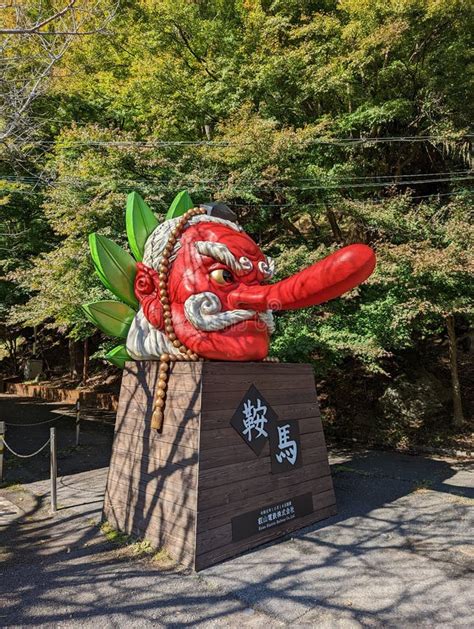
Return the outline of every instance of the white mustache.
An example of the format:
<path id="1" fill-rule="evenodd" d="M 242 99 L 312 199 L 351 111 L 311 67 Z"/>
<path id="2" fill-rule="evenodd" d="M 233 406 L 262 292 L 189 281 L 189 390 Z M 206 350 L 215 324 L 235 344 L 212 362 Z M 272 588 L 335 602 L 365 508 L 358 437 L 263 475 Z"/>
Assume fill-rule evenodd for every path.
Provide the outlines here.
<path id="1" fill-rule="evenodd" d="M 194 327 L 200 330 L 207 331 L 216 331 L 221 330 L 235 324 L 252 318 L 256 315 L 256 311 L 242 309 L 227 311 L 222 311 L 222 305 L 217 295 L 211 292 L 203 292 L 189 297 L 184 304 L 184 311 L 187 318 Z M 259 319 L 267 326 L 269 333 L 274 332 L 274 323 L 272 311 L 268 310 L 258 314 Z"/>
<path id="2" fill-rule="evenodd" d="M 270 334 L 272 334 L 275 330 L 275 323 L 273 314 L 272 310 L 266 310 L 266 311 L 258 313 L 259 318 L 264 322 L 267 327 Z"/>

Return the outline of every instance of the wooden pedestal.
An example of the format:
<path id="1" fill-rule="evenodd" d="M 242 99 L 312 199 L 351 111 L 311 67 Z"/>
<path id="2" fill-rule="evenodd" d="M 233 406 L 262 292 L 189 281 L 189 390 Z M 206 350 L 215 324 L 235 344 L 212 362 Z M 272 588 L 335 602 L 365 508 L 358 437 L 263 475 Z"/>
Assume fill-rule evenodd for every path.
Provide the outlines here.
<path id="1" fill-rule="evenodd" d="M 158 362 L 127 362 L 123 377 L 104 507 L 104 517 L 114 527 L 126 533 L 149 540 L 154 547 L 164 547 L 172 557 L 189 567 L 199 570 L 334 514 L 336 510 L 333 488 L 311 366 L 302 364 L 208 362 L 198 363 L 175 363 L 171 368 L 163 427 L 160 433 L 150 428 L 152 406 L 158 374 Z M 300 459 L 293 469 L 275 472 L 272 461 L 275 446 L 266 441 L 258 456 L 230 422 L 252 384 L 277 416 L 276 421 L 299 426 Z"/>

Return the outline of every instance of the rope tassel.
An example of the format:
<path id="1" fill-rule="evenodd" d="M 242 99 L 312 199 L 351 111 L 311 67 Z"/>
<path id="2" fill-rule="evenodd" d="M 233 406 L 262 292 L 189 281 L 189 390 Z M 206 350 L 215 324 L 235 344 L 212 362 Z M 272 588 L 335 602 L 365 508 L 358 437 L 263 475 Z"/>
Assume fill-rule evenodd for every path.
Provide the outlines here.
<path id="1" fill-rule="evenodd" d="M 158 269 L 159 273 L 160 301 L 162 306 L 164 319 L 164 329 L 166 336 L 179 353 L 175 354 L 163 353 L 160 357 L 158 381 L 154 398 L 151 422 L 151 428 L 155 430 L 162 430 L 168 385 L 169 373 L 172 362 L 177 361 L 185 361 L 194 362 L 202 360 L 197 354 L 183 344 L 177 337 L 172 323 L 171 310 L 168 292 L 169 271 L 172 263 L 170 257 L 177 242 L 188 221 L 195 216 L 206 214 L 206 210 L 202 208 L 193 208 L 186 212 L 172 231 L 163 252 Z M 278 362 L 278 359 L 267 357 L 264 362 Z"/>
<path id="2" fill-rule="evenodd" d="M 200 208 L 194 208 L 187 211 L 173 230 L 165 248 L 160 262 L 159 269 L 160 300 L 162 305 L 164 317 L 164 330 L 171 343 L 179 350 L 180 354 L 176 355 L 165 353 L 160 356 L 159 377 L 154 399 L 151 423 L 151 429 L 161 430 L 163 423 L 170 366 L 172 361 L 190 361 L 195 362 L 199 360 L 199 356 L 183 344 L 176 336 L 172 322 L 170 303 L 168 293 L 168 282 L 171 263 L 169 259 L 176 243 L 190 218 L 201 214 L 205 214 L 207 210 Z"/>

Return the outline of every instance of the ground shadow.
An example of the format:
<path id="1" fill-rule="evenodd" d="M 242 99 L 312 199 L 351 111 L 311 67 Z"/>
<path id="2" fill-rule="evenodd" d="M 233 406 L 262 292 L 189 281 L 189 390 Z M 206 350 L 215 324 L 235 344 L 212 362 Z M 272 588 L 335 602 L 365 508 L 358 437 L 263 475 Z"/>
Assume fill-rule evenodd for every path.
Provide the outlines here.
<path id="1" fill-rule="evenodd" d="M 82 411 L 83 418 L 81 422 L 79 447 L 76 447 L 76 431 L 74 406 L 60 403 L 50 403 L 39 400 L 10 395 L 0 395 L 0 419 L 6 423 L 6 441 L 19 454 L 28 454 L 36 451 L 49 437 L 51 427 L 56 427 L 58 462 L 58 475 L 66 475 L 106 467 L 109 463 L 113 437 L 113 414 L 105 413 L 101 417 L 95 413 L 93 418 L 87 410 Z M 16 457 L 6 449 L 4 468 L 4 481 L 8 483 L 23 482 L 30 482 L 47 479 L 49 475 L 50 452 L 48 447 L 37 456 L 25 459 Z"/>
<path id="2" fill-rule="evenodd" d="M 472 542 L 472 505 L 473 489 L 469 464 L 393 452 L 335 452 L 332 468 L 339 514 L 275 543 L 269 544 L 195 575 L 174 570 L 164 571 L 145 562 L 119 558 L 80 514 L 68 510 L 52 519 L 40 514 L 44 506 L 41 498 L 2 532 L 4 557 L 0 586 L 5 600 L 2 611 L 2 625 L 43 625 L 53 623 L 162 624 L 166 626 L 193 626 L 199 624 L 228 624 L 246 607 L 266 614 L 265 624 L 286 624 L 372 626 L 468 626 L 471 618 L 471 580 L 472 556 L 466 550 Z M 128 516 L 149 523 L 157 498 L 133 505 Z M 166 481 L 151 477 L 145 482 L 158 496 Z M 181 440 L 171 445 L 170 454 L 182 445 Z M 146 404 L 152 403 L 151 386 Z"/>
<path id="3" fill-rule="evenodd" d="M 352 626 L 430 626 L 445 623 L 449 626 L 468 626 L 472 613 L 470 589 L 474 564 L 472 552 L 473 534 L 473 463 L 451 462 L 389 452 L 345 452 L 334 455 L 333 473 L 338 509 L 338 514 L 271 544 L 264 545 L 224 564 L 205 570 L 201 575 L 215 582 L 226 591 L 267 612 L 283 615 L 287 621 L 317 624 L 327 622 L 330 627 L 345 622 Z"/>

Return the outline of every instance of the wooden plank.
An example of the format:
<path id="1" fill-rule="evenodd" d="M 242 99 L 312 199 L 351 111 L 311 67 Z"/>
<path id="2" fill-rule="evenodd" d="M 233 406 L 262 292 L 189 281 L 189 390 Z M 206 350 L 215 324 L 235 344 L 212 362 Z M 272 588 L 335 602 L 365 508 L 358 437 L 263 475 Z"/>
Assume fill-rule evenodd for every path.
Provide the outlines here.
<path id="1" fill-rule="evenodd" d="M 179 393 L 190 399 L 194 397 L 199 397 L 201 393 L 200 383 L 188 387 L 186 381 L 177 380 L 176 377 L 171 376 L 168 382 L 167 391 L 173 393 Z M 139 390 L 134 390 L 133 387 L 123 387 L 126 395 L 127 393 L 133 401 L 138 400 L 142 403 L 149 401 L 153 401 L 153 395 L 156 389 L 157 382 L 146 392 Z"/>
<path id="2" fill-rule="evenodd" d="M 188 447 L 197 448 L 199 441 L 199 431 L 192 427 L 188 426 L 186 422 L 179 426 L 172 425 L 164 420 L 161 431 L 151 429 L 151 417 L 145 417 L 143 422 L 137 426 L 135 420 L 125 421 L 120 423 L 120 434 L 143 439 L 144 447 L 155 448 L 158 444 L 167 443 L 181 445 Z"/>
<path id="3" fill-rule="evenodd" d="M 220 468 L 202 469 L 199 470 L 199 488 L 201 492 L 222 485 L 226 485 L 236 480 L 234 479 L 244 480 L 248 478 L 255 478 L 261 470 L 263 465 L 270 467 L 270 457 L 261 457 L 244 465 L 240 463 L 227 463 Z M 308 465 L 323 461 L 327 461 L 327 450 L 326 446 L 320 446 L 305 451 L 304 464 Z"/>
<path id="4" fill-rule="evenodd" d="M 275 363 L 253 362 L 232 362 L 206 361 L 202 363 L 203 369 L 203 377 L 214 375 L 235 375 L 245 377 L 246 374 L 269 375 L 276 375 L 283 374 L 291 377 L 295 377 L 313 372 L 311 365 L 298 363 Z"/>
<path id="5" fill-rule="evenodd" d="M 214 448 L 205 451 L 205 456 L 200 456 L 199 463 L 200 469 L 204 470 L 214 468 L 219 468 L 224 466 L 231 461 L 235 463 L 244 464 L 255 461 L 255 454 L 249 447 L 241 447 L 240 443 L 238 446 L 222 448 Z M 262 459 L 269 455 L 269 446 L 268 442 L 264 447 L 260 456 Z"/>
<path id="6" fill-rule="evenodd" d="M 184 362 L 178 361 L 172 363 L 172 367 L 171 372 L 177 374 L 185 374 L 186 376 L 190 375 L 194 377 L 200 377 L 203 371 L 203 362 Z"/>
<path id="7" fill-rule="evenodd" d="M 128 449 L 124 449 L 114 448 L 111 461 L 110 470 L 123 470 L 129 473 L 138 471 L 145 476 L 158 476 L 161 474 L 179 479 L 177 482 L 182 482 L 187 484 L 187 486 L 196 486 L 198 477 L 197 458 L 197 451 L 195 462 L 190 464 L 174 463 L 167 460 L 163 461 L 153 457 L 144 459 L 136 456 Z"/>
<path id="8" fill-rule="evenodd" d="M 175 436 L 163 435 L 158 431 L 150 430 L 149 434 L 134 434 L 131 432 L 120 432 L 116 434 L 114 438 L 122 449 L 130 449 L 146 457 L 153 456 L 158 456 L 162 459 L 161 451 L 168 452 L 173 445 L 172 451 L 181 451 L 185 457 L 189 456 L 190 452 L 196 451 L 196 447 L 193 443 L 197 443 L 199 435 L 194 433 L 191 443 L 183 438 L 184 433 L 177 433 Z"/>
<path id="9" fill-rule="evenodd" d="M 272 405 L 272 407 L 282 422 L 285 420 L 301 419 L 314 417 L 320 417 L 319 408 L 317 402 L 310 404 Z M 229 423 L 235 411 L 235 408 L 231 409 L 210 411 L 203 407 L 202 410 L 202 431 L 214 430 L 223 427 Z"/>
<path id="10" fill-rule="evenodd" d="M 145 518 L 145 514 L 149 515 L 149 519 L 155 518 L 159 521 L 168 522 L 169 524 L 187 531 L 191 520 L 194 527 L 196 512 L 196 492 L 182 493 L 178 500 L 176 494 L 172 494 L 168 491 L 158 491 L 154 494 L 148 493 L 144 487 L 134 479 L 130 484 L 124 483 L 112 478 L 114 482 L 114 486 L 109 492 L 109 498 L 112 503 L 118 502 L 123 504 L 130 505 L 134 512 L 139 511 Z"/>
<path id="11" fill-rule="evenodd" d="M 147 468 L 137 462 L 117 457 L 117 464 L 111 469 L 110 476 L 118 481 L 140 484 L 149 488 L 149 494 L 152 490 L 155 492 L 159 489 L 168 490 L 173 494 L 191 494 L 198 490 L 198 477 L 194 465 L 187 468 L 180 468 L 183 473 L 167 468 L 160 468 L 155 470 Z"/>
<path id="12" fill-rule="evenodd" d="M 149 395 L 155 386 L 158 375 L 159 364 L 152 361 L 146 363 L 141 361 L 136 363 L 128 363 L 123 373 L 122 382 L 122 387 L 125 390 L 129 388 L 134 394 L 138 394 Z"/>
<path id="13" fill-rule="evenodd" d="M 112 456 L 110 470 L 122 470 L 127 473 L 138 472 L 146 477 L 150 476 L 157 477 L 161 475 L 165 476 L 169 478 L 174 477 L 176 483 L 183 482 L 185 478 L 188 486 L 194 486 L 197 482 L 197 474 L 196 465 L 198 461 L 198 452 L 194 453 L 193 457 L 189 457 L 184 460 L 178 455 L 177 461 L 173 461 L 173 456 L 167 458 L 161 459 L 152 456 L 142 457 L 138 457 L 125 448 L 121 449 L 115 446 Z"/>
<path id="14" fill-rule="evenodd" d="M 198 453 L 196 449 L 169 443 L 162 442 L 156 447 L 148 451 L 139 444 L 140 437 L 135 439 L 133 436 L 118 433 L 114 440 L 114 449 L 121 450 L 124 454 L 128 454 L 133 458 L 143 458 L 154 463 L 157 467 L 170 464 L 175 464 L 185 466 L 197 463 L 198 459 Z"/>
<path id="15" fill-rule="evenodd" d="M 176 408 L 199 411 L 201 405 L 199 395 L 194 396 L 185 394 L 179 391 L 174 391 L 170 389 L 167 394 L 167 404 L 170 403 Z M 136 409 L 145 407 L 147 409 L 152 408 L 153 404 L 153 397 L 146 398 L 141 396 L 133 399 L 129 406 L 129 411 Z M 121 417 L 127 413 L 121 411 L 118 416 Z M 132 394 L 127 388 L 126 393 L 132 396 Z M 137 396 L 140 394 L 134 394 Z"/>
<path id="16" fill-rule="evenodd" d="M 197 554 L 203 554 L 213 549 L 217 549 L 223 546 L 230 546 L 234 543 L 232 540 L 232 533 L 231 518 L 227 518 L 226 522 L 222 524 L 214 526 L 214 522 L 204 530 L 198 529 L 199 533 L 197 539 Z M 318 505 L 315 504 L 315 499 L 313 496 L 313 506 L 316 511 L 329 507 L 334 506 L 334 494 L 329 490 L 318 496 Z M 261 535 L 259 534 L 253 537 L 257 538 Z M 261 507 L 265 507 L 264 503 L 262 503 Z M 298 524 L 299 529 L 302 524 Z M 278 525 L 283 527 L 286 525 Z M 298 521 L 295 518 L 294 522 Z"/>
<path id="17" fill-rule="evenodd" d="M 199 465 L 201 470 L 223 467 L 230 462 L 235 463 L 245 463 L 255 461 L 255 453 L 239 439 L 243 443 L 235 446 L 221 447 L 201 450 Z M 325 445 L 324 435 L 322 431 L 306 435 L 301 441 L 303 451 L 303 461 L 305 450 Z M 269 446 L 267 442 L 259 458 L 267 456 L 269 452 Z"/>
<path id="18" fill-rule="evenodd" d="M 218 448 L 225 449 L 231 447 L 237 447 L 241 445 L 245 445 L 242 438 L 232 426 L 229 427 L 210 432 L 204 433 L 201 436 L 200 448 L 203 461 L 206 457 L 205 450 Z M 313 426 L 306 424 L 304 427 L 304 432 L 299 434 L 301 437 L 305 437 L 322 432 L 322 426 L 319 425 Z"/>
<path id="19" fill-rule="evenodd" d="M 287 499 L 293 495 L 287 488 L 278 494 L 273 502 L 269 502 L 264 496 L 254 496 L 242 499 L 241 503 L 232 503 L 226 506 L 221 506 L 205 511 L 198 511 L 197 524 L 197 532 L 207 531 L 231 521 L 232 518 L 247 512 Z M 313 498 L 313 503 L 314 509 L 330 504 L 335 504 L 335 498 L 332 483 L 326 480 L 324 486 L 324 490 L 315 492 L 310 488 Z M 298 488 L 294 488 L 294 492 L 299 494 Z M 324 502 L 323 506 L 319 504 L 320 500 Z M 321 484 L 318 489 L 323 488 Z"/>
<path id="20" fill-rule="evenodd" d="M 196 395 L 200 395 L 201 387 L 201 379 L 193 375 L 188 376 L 188 374 L 175 374 L 172 369 L 169 374 L 168 385 L 168 390 L 176 391 L 185 394 L 189 394 L 189 396 Z M 137 387 L 132 383 L 126 383 L 124 386 L 124 390 L 129 393 L 136 395 Z M 158 378 L 152 378 L 148 384 L 149 390 L 152 391 L 155 389 Z"/>
<path id="21" fill-rule="evenodd" d="M 299 494 L 314 490 L 317 480 L 323 477 L 330 477 L 329 462 L 321 461 L 312 465 L 306 465 L 287 474 L 272 474 L 266 466 L 262 466 L 262 473 L 255 478 L 240 480 L 199 493 L 198 502 L 198 510 L 202 511 L 244 500 L 253 496 L 260 496 L 263 503 L 272 503 L 280 500 L 274 496 L 283 492 L 292 493 L 290 489 L 296 486 Z M 299 491 L 302 486 L 309 488 L 304 491 Z M 323 491 L 327 490 L 326 486 Z"/>
<path id="22" fill-rule="evenodd" d="M 207 376 L 203 378 L 203 390 L 224 392 L 231 391 L 241 391 L 243 395 L 251 385 L 255 386 L 263 393 L 263 389 L 284 391 L 307 390 L 311 390 L 315 389 L 314 378 L 310 375 L 305 374 L 297 378 L 290 378 L 286 375 L 258 375 L 246 374 L 245 376 L 237 375 L 217 375 Z M 184 386 L 187 382 L 182 380 L 179 386 Z"/>
<path id="23" fill-rule="evenodd" d="M 126 494 L 113 496 L 109 491 L 108 496 L 109 505 L 111 504 L 122 509 L 127 519 L 128 524 L 133 523 L 138 525 L 143 529 L 151 527 L 155 530 L 165 529 L 176 536 L 185 538 L 187 533 L 192 530 L 195 525 L 196 515 L 195 511 L 176 505 L 174 509 L 174 516 L 169 504 L 165 506 L 169 518 L 163 517 L 163 505 L 158 501 L 154 502 L 150 497 L 135 492 L 133 500 L 128 500 Z"/>
<path id="24" fill-rule="evenodd" d="M 229 391 L 224 395 L 223 393 L 203 390 L 202 395 L 202 406 L 206 411 L 219 410 L 232 410 L 234 413 L 240 402 L 245 392 L 235 391 Z M 290 392 L 277 390 L 261 392 L 272 407 L 282 404 L 286 405 L 312 403 L 316 403 L 316 395 L 315 391 L 294 391 Z"/>
<path id="25" fill-rule="evenodd" d="M 226 427 L 204 432 L 201 436 L 200 447 L 201 451 L 219 447 L 236 446 L 243 443 L 242 438 L 229 422 Z M 307 418 L 299 421 L 300 436 L 314 433 L 322 431 L 322 425 L 319 418 Z"/>
<path id="26" fill-rule="evenodd" d="M 163 427 L 173 426 L 184 428 L 187 430 L 194 430 L 198 431 L 200 427 L 200 411 L 179 409 L 175 408 L 168 404 L 165 408 Z M 116 423 L 116 429 L 130 426 L 134 432 L 142 430 L 142 426 L 150 428 L 152 409 L 152 405 L 148 406 L 135 405 L 128 410 L 126 414 L 117 416 Z"/>
<path id="27" fill-rule="evenodd" d="M 156 523 L 151 524 L 137 518 L 136 520 L 130 519 L 129 512 L 127 506 L 120 503 L 116 503 L 113 508 L 109 507 L 106 517 L 112 527 L 122 531 L 129 535 L 149 541 L 153 548 L 159 549 L 164 547 L 170 555 L 177 561 L 185 566 L 193 568 L 195 560 L 195 541 L 193 535 L 188 534 L 183 537 L 165 527 L 159 527 Z"/>
<path id="28" fill-rule="evenodd" d="M 313 506 L 315 510 L 329 506 L 335 507 L 336 505 L 335 495 L 333 487 L 332 487 L 324 492 L 322 492 L 317 494 L 313 494 Z M 332 482 L 332 476 L 331 479 Z"/>
<path id="29" fill-rule="evenodd" d="M 191 553 L 195 550 L 194 525 L 194 516 L 191 517 L 186 528 L 177 527 L 173 522 L 168 522 L 160 518 L 153 512 L 144 515 L 139 508 L 134 510 L 132 515 L 129 505 L 114 499 L 114 510 L 115 518 L 120 519 L 122 526 L 118 528 L 130 535 L 133 532 L 138 533 L 140 537 L 148 540 L 154 546 L 159 548 L 162 544 L 162 535 L 165 534 L 173 538 L 174 543 L 177 542 L 180 548 Z"/>
<path id="30" fill-rule="evenodd" d="M 284 529 L 277 527 L 268 530 L 255 537 L 218 548 L 202 554 L 198 554 L 196 558 L 195 569 L 198 571 L 243 552 L 288 534 L 289 533 L 324 519 L 336 513 L 335 507 L 329 506 L 315 511 L 314 513 L 299 519 L 288 522 Z"/>
<path id="31" fill-rule="evenodd" d="M 190 456 L 183 457 L 181 452 L 174 453 L 174 452 L 162 458 L 156 455 L 147 456 L 147 461 L 143 464 L 149 466 L 157 468 L 170 469 L 176 466 L 185 469 L 194 466 L 198 463 L 198 452 L 196 451 Z M 127 448 L 119 449 L 114 447 L 114 451 L 117 450 L 117 456 L 121 456 L 125 459 L 135 464 L 135 461 L 141 461 L 141 458 L 135 457 Z"/>
<path id="32" fill-rule="evenodd" d="M 298 377 L 293 377 L 289 378 L 287 374 L 269 375 L 246 374 L 245 376 L 232 375 L 224 375 L 220 374 L 216 375 L 206 376 L 202 378 L 197 374 L 178 373 L 172 369 L 168 381 L 168 386 L 173 388 L 173 390 L 192 393 L 200 390 L 201 384 L 205 390 L 222 392 L 238 390 L 244 393 L 253 383 L 258 389 L 283 390 L 291 391 L 305 389 L 314 389 L 314 379 L 312 374 L 302 374 Z M 131 383 L 126 386 L 131 388 Z"/>

